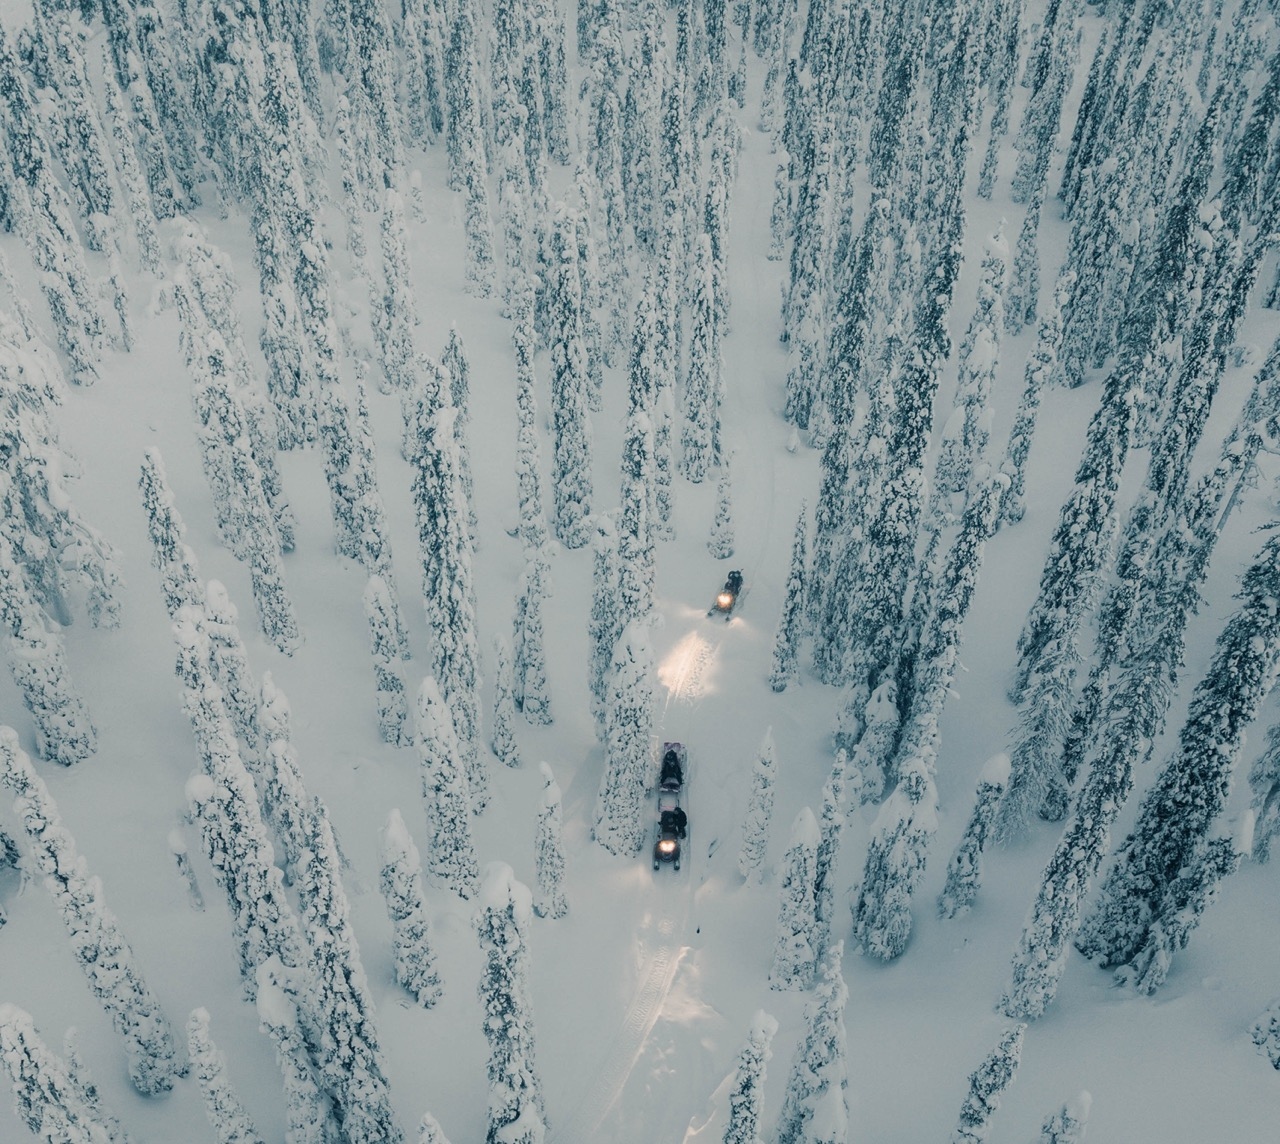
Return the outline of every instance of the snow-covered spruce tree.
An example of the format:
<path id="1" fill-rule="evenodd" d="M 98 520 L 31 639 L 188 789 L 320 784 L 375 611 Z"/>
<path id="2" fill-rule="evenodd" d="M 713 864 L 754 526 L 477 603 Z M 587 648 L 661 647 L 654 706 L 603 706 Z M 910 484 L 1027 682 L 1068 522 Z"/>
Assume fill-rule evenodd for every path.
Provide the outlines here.
<path id="1" fill-rule="evenodd" d="M 811 984 L 817 961 L 816 936 L 815 891 L 817 851 L 820 844 L 820 831 L 817 820 L 810 807 L 803 807 L 793 822 L 790 838 L 782 861 L 779 888 L 779 911 L 775 947 L 769 977 L 770 987 L 776 990 L 807 989 Z"/>
<path id="2" fill-rule="evenodd" d="M 1000 1103 L 1000 1095 L 1012 1081 L 1019 1064 L 1026 1024 L 1018 1024 L 1007 1030 L 996 1047 L 970 1076 L 969 1091 L 961 1107 L 956 1129 L 953 1133 L 951 1144 L 979 1144 L 989 1136 L 991 1128 L 990 1122 Z"/>
<path id="3" fill-rule="evenodd" d="M 579 548 L 589 540 L 586 519 L 590 513 L 593 495 L 591 471 L 592 439 L 588 407 L 588 371 L 582 331 L 583 300 L 580 291 L 575 213 L 567 206 L 557 203 L 549 237 L 549 262 L 546 298 L 552 366 L 551 385 L 554 438 L 554 528 L 556 536 L 567 548 Z"/>
<path id="4" fill-rule="evenodd" d="M 999 361 L 999 353 L 1004 324 L 1004 296 L 1008 247 L 1001 230 L 987 240 L 982 261 L 976 308 L 959 349 L 959 374 L 954 405 L 963 418 L 957 449 L 948 455 L 953 461 L 945 467 L 940 459 L 934 483 L 941 492 L 959 494 L 967 491 L 975 467 L 982 461 L 987 449 L 990 421 L 991 387 Z"/>
<path id="5" fill-rule="evenodd" d="M 516 362 L 518 427 L 516 446 L 516 470 L 519 517 L 518 532 L 526 560 L 544 548 L 548 538 L 547 524 L 543 507 L 541 441 L 535 392 L 534 349 L 535 334 L 532 318 L 532 305 L 526 297 L 515 320 L 512 336 Z"/>
<path id="6" fill-rule="evenodd" d="M 1262 864 L 1270 859 L 1273 839 L 1280 831 L 1280 724 L 1274 724 L 1267 733 L 1267 747 L 1250 768 L 1251 808 L 1255 815 L 1252 857 Z"/>
<path id="7" fill-rule="evenodd" d="M 259 965 L 254 980 L 255 998 L 260 1030 L 271 1038 L 276 1047 L 285 1104 L 286 1140 L 291 1144 L 321 1144 L 342 1138 L 342 1130 L 333 1099 L 323 1086 L 308 1040 L 310 994 L 305 992 L 309 984 L 306 973 L 290 969 L 273 956 Z"/>
<path id="8" fill-rule="evenodd" d="M 681 473 L 693 483 L 700 483 L 720 457 L 720 400 L 723 389 L 723 371 L 719 327 L 715 312 L 715 283 L 710 257 L 710 240 L 705 233 L 698 236 L 693 273 L 692 316 L 689 334 L 689 353 L 688 374 L 685 380 L 681 432 Z"/>
<path id="9" fill-rule="evenodd" d="M 43 612 L 32 595 L 8 537 L 0 529 L 0 628 L 4 633 L 11 672 L 34 723 L 38 755 L 67 767 L 88 758 L 97 748 L 96 730 L 67 667 L 61 636 L 47 630 Z"/>
<path id="10" fill-rule="evenodd" d="M 863 803 L 880 801 L 885 791 L 889 765 L 893 761 L 894 747 L 900 728 L 897 683 L 891 679 L 887 679 L 876 687 L 865 704 L 862 714 L 862 733 L 851 744 L 837 735 L 836 748 L 850 750 L 850 765 L 859 777 L 860 796 Z M 857 707 L 864 692 L 855 687 L 850 694 L 850 700 Z"/>
<path id="11" fill-rule="evenodd" d="M 509 642 L 499 636 L 494 642 L 495 664 L 495 685 L 490 746 L 495 756 L 509 767 L 520 767 L 521 759 L 513 729 L 516 712 L 514 692 L 514 676 Z"/>
<path id="12" fill-rule="evenodd" d="M 727 453 L 722 459 L 719 468 L 715 514 L 707 546 L 711 555 L 718 559 L 727 559 L 733 556 L 735 540 L 733 517 L 730 459 Z"/>
<path id="13" fill-rule="evenodd" d="M 41 1038 L 30 1015 L 13 1003 L 0 1001 L 0 1065 L 8 1075 L 13 1086 L 14 1108 L 18 1118 L 35 1136 L 49 1144 L 72 1142 L 88 1144 L 106 1144 L 113 1139 L 106 1124 L 96 1117 L 80 1094 L 67 1066 Z"/>
<path id="14" fill-rule="evenodd" d="M 186 792 L 192 816 L 200 825 L 205 851 L 211 862 L 217 882 L 227 896 L 236 941 L 239 966 L 247 988 L 252 989 L 256 967 L 274 954 L 287 966 L 297 969 L 305 966 L 304 939 L 284 887 L 261 816 L 254 784 L 241 758 L 233 726 L 227 714 L 220 689 L 212 673 L 210 648 L 200 611 L 183 608 L 172 626 L 178 649 L 176 672 L 183 686 L 183 707 L 190 721 L 203 772 L 189 779 Z"/>
<path id="15" fill-rule="evenodd" d="M 1280 999 L 1276 999 L 1266 1008 L 1250 1029 L 1250 1036 L 1259 1053 L 1266 1056 L 1275 1068 L 1280 1071 Z"/>
<path id="16" fill-rule="evenodd" d="M 762 867 L 767 849 L 772 818 L 777 771 L 775 747 L 770 726 L 762 738 L 752 770 L 752 788 L 742 827 L 743 840 L 738 859 L 738 870 L 749 883 L 759 882 L 763 873 Z"/>
<path id="17" fill-rule="evenodd" d="M 1000 524 L 1014 524 L 1021 520 L 1025 512 L 1025 469 L 1035 431 L 1042 391 L 1053 375 L 1062 335 L 1062 310 L 1069 298 L 1075 273 L 1066 268 L 1060 274 L 1052 303 L 1038 324 L 1035 346 L 1026 364 L 1023 391 L 999 471 L 1009 478 L 1010 484 L 1002 499 Z"/>
<path id="18" fill-rule="evenodd" d="M 448 1140 L 435 1117 L 429 1113 L 424 1113 L 420 1123 L 417 1144 L 451 1144 Z"/>
<path id="19" fill-rule="evenodd" d="M 340 860 L 325 805 L 315 798 L 307 824 L 308 860 L 301 863 L 296 883 L 304 929 L 311 949 L 310 970 L 315 990 L 314 1005 L 319 1037 L 315 1060 L 326 1089 L 336 1106 L 344 1138 L 360 1144 L 396 1144 L 404 1138 L 393 1117 L 374 1018 L 374 1010 L 350 917 L 350 907 L 340 877 Z"/>
<path id="20" fill-rule="evenodd" d="M 653 425 L 650 417 L 633 399 L 627 420 L 623 445 L 621 503 L 617 521 L 618 572 L 617 603 L 621 610 L 619 627 L 633 620 L 645 620 L 651 613 L 653 605 L 655 551 L 652 513 L 655 472 Z"/>
<path id="21" fill-rule="evenodd" d="M 207 1009 L 200 1007 L 191 1012 L 186 1026 L 188 1055 L 194 1067 L 204 1101 L 206 1115 L 218 1144 L 261 1144 L 261 1137 L 227 1077 L 225 1058 L 213 1041 L 209 1030 L 210 1016 Z"/>
<path id="22" fill-rule="evenodd" d="M 904 951 L 912 928 L 911 899 L 923 875 L 929 846 L 937 827 L 936 792 L 929 759 L 914 757 L 902 762 L 896 786 L 873 823 L 861 882 L 853 900 L 853 937 L 863 952 L 882 960 L 892 960 Z"/>
<path id="23" fill-rule="evenodd" d="M 470 822 L 472 811 L 467 775 L 459 757 L 451 714 L 433 677 L 426 676 L 419 690 L 415 710 L 415 742 L 421 761 L 422 786 L 427 822 L 432 837 L 428 848 L 427 870 L 465 900 L 476 892 L 478 873 Z"/>
<path id="24" fill-rule="evenodd" d="M 459 459 L 459 478 L 468 510 L 468 524 L 473 540 L 476 534 L 477 522 L 474 504 L 474 483 L 472 474 L 468 436 L 471 404 L 470 366 L 462 339 L 455 323 L 452 323 L 446 344 L 440 358 L 440 364 L 449 376 L 449 398 L 455 413 L 454 429 Z"/>
<path id="25" fill-rule="evenodd" d="M 1176 750 L 1144 798 L 1137 821 L 1124 842 L 1076 945 L 1103 966 L 1135 965 L 1187 904 L 1177 899 L 1188 890 L 1185 881 L 1197 868 L 1214 865 L 1209 831 L 1224 807 L 1246 727 L 1254 718 L 1273 681 L 1280 656 L 1280 618 L 1273 604 L 1280 592 L 1280 537 L 1271 537 L 1241 581 L 1241 605 L 1220 634 L 1212 664 L 1194 692 Z M 1190 932 L 1182 932 L 1180 946 L 1185 944 Z"/>
<path id="26" fill-rule="evenodd" d="M 948 864 L 946 880 L 938 901 L 939 916 L 948 919 L 963 915 L 969 911 L 981 885 L 983 851 L 991 833 L 1000 802 L 1008 782 L 1010 763 L 1008 754 L 1000 753 L 989 759 L 984 765 L 979 777 L 973 809 L 961 839 Z"/>
<path id="27" fill-rule="evenodd" d="M 580 282 L 580 295 L 583 299 L 582 320 L 583 347 L 586 355 L 588 374 L 588 407 L 593 412 L 600 412 L 602 399 L 604 355 L 600 325 L 595 312 L 602 296 L 599 265 L 595 253 L 595 245 L 591 227 L 591 218 L 595 197 L 591 171 L 585 159 L 580 159 L 577 164 L 575 181 L 581 206 L 575 210 L 575 234 Z M 616 356 L 611 345 L 608 354 L 610 364 L 614 364 Z"/>
<path id="28" fill-rule="evenodd" d="M 545 1113 L 540 1079 L 536 1065 L 532 1006 L 529 994 L 529 962 L 528 939 L 532 910 L 530 890 L 515 879 L 511 866 L 495 861 L 486 867 L 474 923 L 485 962 L 477 992 L 484 1012 L 483 1028 L 489 1047 L 487 1070 L 489 1083 L 487 1144 L 538 1144 L 546 1138 Z"/>
<path id="29" fill-rule="evenodd" d="M 403 204 L 399 194 L 389 186 L 384 193 L 380 229 L 384 288 L 380 296 L 374 296 L 371 308 L 371 324 L 386 384 L 394 390 L 403 391 L 411 387 L 415 355 L 413 329 L 419 322 L 410 278 Z"/>
<path id="30" fill-rule="evenodd" d="M 1009 749 L 1011 768 L 1008 784 L 997 816 L 996 839 L 1004 845 L 1025 835 L 1035 812 L 1049 821 L 1059 821 L 1065 814 L 1070 796 L 1067 778 L 1062 769 L 1061 750 L 1069 721 L 1074 696 L 1072 685 L 1079 656 L 1073 640 L 1064 647 L 1054 638 L 1043 647 L 1027 683 L 1017 725 L 1012 734 Z"/>
<path id="31" fill-rule="evenodd" d="M 650 740 L 653 723 L 653 657 L 647 624 L 634 620 L 624 628 L 615 647 L 611 664 L 606 719 L 606 761 L 596 805 L 593 837 L 613 855 L 633 855 L 642 848 L 646 831 L 640 817 L 643 798 L 650 776 Z"/>
<path id="32" fill-rule="evenodd" d="M 537 831 L 535 841 L 535 863 L 537 887 L 533 910 L 541 917 L 560 918 L 569 910 L 563 885 L 565 863 L 562 835 L 561 791 L 547 762 L 541 762 L 538 767 L 544 783 L 539 807 Z"/>
<path id="33" fill-rule="evenodd" d="M 395 633 L 393 611 L 388 588 L 384 580 L 376 575 L 369 578 L 362 596 L 363 607 L 369 625 L 375 682 L 375 693 L 380 735 L 385 742 L 399 746 L 409 745 L 410 729 L 406 726 L 407 705 L 400 665 L 402 658 Z"/>
<path id="34" fill-rule="evenodd" d="M 149 448 L 144 455 L 139 484 L 144 511 L 147 515 L 147 528 L 152 544 L 152 563 L 160 570 L 161 587 L 166 609 L 171 621 L 183 605 L 200 603 L 199 573 L 195 555 L 184 539 L 186 530 L 167 480 L 163 459 L 158 448 Z"/>
<path id="35" fill-rule="evenodd" d="M 609 671 L 615 646 L 622 630 L 621 611 L 618 601 L 618 561 L 616 532 L 611 517 L 597 514 L 593 519 L 593 546 L 592 607 L 588 623 L 589 650 L 588 663 L 588 680 L 592 712 L 598 739 L 604 741 L 608 706 L 609 684 Z"/>
<path id="36" fill-rule="evenodd" d="M 128 1144 L 128 1137 L 118 1120 L 104 1107 L 100 1091 L 81 1052 L 79 1033 L 74 1025 L 66 1030 L 63 1040 L 63 1056 L 72 1084 L 94 1118 L 101 1121 L 106 1129 L 106 1144 Z"/>
<path id="37" fill-rule="evenodd" d="M 802 501 L 797 520 L 783 605 L 775 637 L 769 680 L 772 691 L 781 692 L 795 678 L 798 670 L 798 644 L 803 635 L 804 605 L 807 589 L 807 504 Z"/>
<path id="38" fill-rule="evenodd" d="M 466 768 L 472 801 L 478 814 L 488 801 L 488 777 L 484 754 L 480 749 L 482 733 L 479 696 L 480 678 L 472 557 L 473 545 L 468 526 L 468 513 L 461 484 L 459 457 L 453 425 L 456 413 L 449 405 L 433 412 L 433 400 L 423 388 L 414 399 L 410 429 L 410 455 L 413 468 L 413 491 L 418 529 L 424 603 L 433 638 L 431 670 L 452 712 L 462 764 Z"/>
<path id="39" fill-rule="evenodd" d="M 393 961 L 395 981 L 409 992 L 422 1007 L 431 1008 L 440 1000 L 442 990 L 431 942 L 422 882 L 420 856 L 398 809 L 392 809 L 381 833 L 380 860 L 380 887 L 393 927 Z"/>
<path id="40" fill-rule="evenodd" d="M 762 1144 L 761 1121 L 763 1094 L 767 1065 L 772 1056 L 771 1042 L 778 1029 L 778 1021 L 762 1010 L 758 1010 L 753 1017 L 747 1040 L 739 1054 L 729 1097 L 729 1121 L 722 1144 Z"/>
<path id="41" fill-rule="evenodd" d="M 823 802 L 820 820 L 820 839 L 816 854 L 814 896 L 815 907 L 814 944 L 815 955 L 821 959 L 830 945 L 836 911 L 835 900 L 835 868 L 838 861 L 848 799 L 848 762 L 845 751 L 836 751 L 831 772 L 823 789 Z"/>
<path id="42" fill-rule="evenodd" d="M 127 1051 L 130 1079 L 140 1094 L 152 1096 L 169 1091 L 184 1069 L 168 1022 L 145 980 L 114 915 L 106 904 L 100 880 L 89 874 L 88 867 L 59 816 L 57 806 L 11 728 L 0 726 L 0 779 L 15 795 L 14 808 L 27 834 L 35 867 L 44 877 L 45 884 L 68 929 L 73 953 L 83 970 L 90 989 L 109 1016 Z"/>
<path id="43" fill-rule="evenodd" d="M 1060 1109 L 1045 1119 L 1035 1144 L 1083 1144 L 1092 1100 L 1091 1094 L 1083 1089 L 1077 1096 L 1064 1103 Z"/>
<path id="44" fill-rule="evenodd" d="M 542 612 L 549 573 L 545 560 L 539 555 L 529 560 L 517 583 L 515 614 L 513 622 L 513 693 L 517 704 L 527 721 L 535 725 L 549 725 L 553 720 L 546 670 Z"/>
<path id="45" fill-rule="evenodd" d="M 204 629 L 209 641 L 214 676 L 223 693 L 224 702 L 241 741 L 246 749 L 247 767 L 255 769 L 260 742 L 258 723 L 259 686 L 248 660 L 248 654 L 238 628 L 238 614 L 223 584 L 215 579 L 206 583 L 204 598 Z"/>
<path id="46" fill-rule="evenodd" d="M 849 993 L 842 975 L 843 941 L 834 943 L 823 960 L 820 981 L 805 1011 L 806 1033 L 794 1057 L 775 1138 L 778 1144 L 838 1144 L 849 1139 L 847 1041 L 844 1012 Z"/>

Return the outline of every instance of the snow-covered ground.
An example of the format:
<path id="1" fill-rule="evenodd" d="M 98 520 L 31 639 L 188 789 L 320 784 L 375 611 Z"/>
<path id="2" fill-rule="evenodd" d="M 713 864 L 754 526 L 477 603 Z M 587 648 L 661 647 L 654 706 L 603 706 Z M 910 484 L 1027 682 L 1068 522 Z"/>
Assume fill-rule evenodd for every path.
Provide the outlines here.
<path id="1" fill-rule="evenodd" d="M 765 1125 L 777 1117 L 807 995 L 769 991 L 778 882 L 745 886 L 736 863 L 756 746 L 772 726 L 780 771 L 770 861 L 777 861 L 797 810 L 820 805 L 839 693 L 808 675 L 779 695 L 765 684 L 798 507 L 817 498 L 818 462 L 812 450 L 789 451 L 781 409 L 786 357 L 777 339 L 783 263 L 766 261 L 774 159 L 756 123 L 763 69 L 753 57 L 741 165 L 730 214 L 731 329 L 726 344 L 726 440 L 734 455 L 736 555 L 725 563 L 707 555 L 715 484 L 676 483 L 675 539 L 658 546 L 655 738 L 687 743 L 693 770 L 689 856 L 679 872 L 609 855 L 588 837 L 603 765 L 587 701 L 587 618 L 591 594 L 591 552 L 556 552 L 545 619 L 554 724 L 516 727 L 524 767 L 511 771 L 490 759 L 494 798 L 475 826 L 480 861 L 502 860 L 532 884 L 540 759 L 549 762 L 564 792 L 568 916 L 532 922 L 532 995 L 550 1138 L 557 1144 L 719 1141 L 727 1121 L 727 1078 L 757 1008 L 780 1020 L 765 1095 Z M 306 787 L 326 802 L 351 869 L 345 874 L 396 1109 L 407 1131 L 430 1109 L 455 1143 L 484 1138 L 486 1086 L 471 907 L 437 885 L 427 891 L 445 998 L 425 1012 L 391 982 L 391 929 L 377 888 L 379 828 L 398 807 L 421 848 L 426 842 L 416 754 L 379 741 L 359 568 L 337 557 L 318 451 L 281 455 L 283 482 L 298 520 L 298 545 L 284 563 L 306 644 L 286 659 L 257 632 L 246 570 L 218 542 L 167 283 L 136 272 L 128 280 L 138 343 L 131 354 L 111 354 L 96 387 L 71 391 L 58 416 L 63 442 L 83 466 L 72 492 L 86 517 L 119 548 L 127 583 L 122 628 L 99 632 L 80 619 L 64 632 L 71 664 L 101 734 L 98 754 L 70 770 L 37 764 L 175 1027 L 202 1005 L 239 1091 L 266 1140 L 283 1139 L 283 1109 L 273 1047 L 242 994 L 227 911 L 184 815 L 184 785 L 199 764 L 173 672 L 174 649 L 135 485 L 144 448 L 159 446 L 204 577 L 223 580 L 237 606 L 255 672 L 269 671 L 290 700 Z M 1003 696 L 1014 648 L 1100 386 L 1047 392 L 1029 471 L 1027 519 L 990 541 L 942 731 L 938 772 L 941 824 L 917 904 L 912 944 L 899 960 L 884 965 L 845 950 L 852 1140 L 907 1144 L 948 1138 L 973 1070 L 1008 1023 L 994 1008 L 1056 827 L 1038 823 L 1026 843 L 989 852 L 982 895 L 968 917 L 941 923 L 933 907 L 984 761 L 1006 745 L 1014 714 Z M 1056 1002 L 1028 1031 L 1020 1069 L 993 1124 L 992 1144 L 1031 1140 L 1045 1115 L 1083 1088 L 1093 1095 L 1089 1140 L 1181 1143 L 1273 1139 L 1280 1120 L 1280 1077 L 1253 1049 L 1246 1028 L 1280 989 L 1280 867 L 1246 865 L 1231 879 L 1153 1000 L 1112 987 L 1110 976 L 1072 957 Z M 479 527 L 476 566 L 479 628 L 490 678 L 493 636 L 509 633 L 521 549 L 516 539 L 514 362 L 508 321 L 463 290 L 461 198 L 446 190 L 443 149 L 410 155 L 426 186 L 426 220 L 408 222 L 421 349 L 438 354 L 456 321 L 472 364 L 472 442 Z M 139 1143 L 212 1141 L 194 1078 L 150 1102 L 130 1089 L 118 1041 L 72 959 L 63 925 L 38 881 L 0 875 L 0 998 L 28 1009 L 52 1046 L 72 1024 L 106 1101 Z M 398 400 L 371 393 L 372 416 L 415 672 L 428 662 L 408 468 L 401 456 Z M 1191 629 L 1183 699 L 1206 665 L 1241 571 L 1260 543 L 1252 528 L 1274 514 L 1274 458 L 1263 457 L 1263 481 L 1247 493 L 1218 550 L 1204 608 Z M 950 321 L 958 336 L 973 309 L 978 252 L 1001 218 L 1021 219 L 1007 195 L 1010 154 L 991 203 L 971 198 L 965 264 Z M 623 373 L 612 369 L 594 426 L 597 508 L 615 506 L 626 391 Z M 250 345 L 259 326 L 251 243 L 243 217 L 197 216 L 234 265 Z M 1031 332 L 1004 343 L 993 442 L 1003 443 L 1018 395 Z M 840 902 L 859 876 L 873 808 L 863 808 L 846 828 L 838 873 Z M 1228 369 L 1203 451 L 1209 457 L 1243 399 L 1251 367 Z M 339 317 L 356 347 L 368 348 L 367 295 L 357 278 L 342 278 Z M 707 604 L 730 566 L 743 569 L 750 591 L 730 624 L 706 618 Z M 192 910 L 167 839 L 176 828 L 185 835 L 208 906 Z M 7 671 L 0 680 L 0 713 L 33 752 L 32 726 Z M 1065 248 L 1065 226 L 1051 203 L 1042 232 L 1046 281 Z M 1276 332 L 1275 312 L 1254 310 L 1241 341 L 1263 348 Z M 5 234 L 0 245 L 26 283 L 30 264 L 19 242 Z M 3 1097 L 0 1141 L 27 1138 Z M 1145 454 L 1131 457 L 1129 492 L 1140 482 Z M 548 409 L 545 358 L 538 357 L 541 405 Z M 20 833 L 5 794 L 0 825 Z M 7 0 L 0 14 L 11 27 L 22 6 Z M 1131 821 L 1136 793 L 1114 835 Z M 1232 810 L 1248 800 L 1239 781 Z M 332 255 L 345 272 L 340 236 Z"/>

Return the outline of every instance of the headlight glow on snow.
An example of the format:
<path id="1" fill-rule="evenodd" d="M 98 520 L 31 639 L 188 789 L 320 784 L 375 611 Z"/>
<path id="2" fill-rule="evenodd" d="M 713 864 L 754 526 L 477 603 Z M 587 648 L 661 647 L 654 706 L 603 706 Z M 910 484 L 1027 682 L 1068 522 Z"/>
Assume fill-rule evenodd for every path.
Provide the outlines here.
<path id="1" fill-rule="evenodd" d="M 659 843 L 659 851 L 664 854 L 669 854 L 675 851 L 676 843 L 672 840 L 664 840 Z"/>

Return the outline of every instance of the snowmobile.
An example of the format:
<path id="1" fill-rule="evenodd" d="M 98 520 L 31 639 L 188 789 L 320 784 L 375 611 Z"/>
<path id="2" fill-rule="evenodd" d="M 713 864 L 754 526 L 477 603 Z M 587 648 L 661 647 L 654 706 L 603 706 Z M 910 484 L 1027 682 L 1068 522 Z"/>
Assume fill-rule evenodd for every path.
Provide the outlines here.
<path id="1" fill-rule="evenodd" d="M 708 617 L 720 615 L 727 622 L 731 617 L 743 593 L 743 576 L 740 570 L 733 570 L 729 574 L 723 587 L 714 599 L 712 606 L 708 611 Z"/>
<path id="2" fill-rule="evenodd" d="M 663 863 L 671 863 L 679 871 L 682 855 L 681 841 L 687 837 L 687 816 L 681 805 L 685 782 L 686 750 L 679 742 L 664 742 L 661 766 L 658 783 L 658 817 L 653 854 L 653 867 L 657 871 Z"/>

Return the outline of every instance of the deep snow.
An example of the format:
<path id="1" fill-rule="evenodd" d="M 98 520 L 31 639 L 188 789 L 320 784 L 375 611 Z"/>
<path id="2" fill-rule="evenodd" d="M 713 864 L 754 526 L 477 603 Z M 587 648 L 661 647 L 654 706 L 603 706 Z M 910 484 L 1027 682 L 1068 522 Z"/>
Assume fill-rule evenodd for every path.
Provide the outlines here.
<path id="1" fill-rule="evenodd" d="M 545 620 L 554 725 L 516 728 L 525 767 L 513 772 L 491 760 L 493 803 L 474 825 L 480 861 L 503 860 L 531 884 L 540 759 L 549 761 L 564 792 L 568 917 L 532 920 L 532 995 L 551 1139 L 562 1144 L 720 1139 L 727 1119 L 726 1083 L 757 1008 L 779 1018 L 765 1095 L 765 1125 L 777 1116 L 807 994 L 771 992 L 766 984 L 777 910 L 775 877 L 745 888 L 735 865 L 755 749 L 768 725 L 776 738 L 779 780 L 769 861 L 777 861 L 798 808 L 819 805 L 838 693 L 807 675 L 778 696 L 765 683 L 798 505 L 817 496 L 816 454 L 789 450 L 780 411 L 786 358 L 777 338 L 782 264 L 765 261 L 774 158 L 755 125 L 762 71 L 753 57 L 740 172 L 730 210 L 731 331 L 726 342 L 726 438 L 735 455 L 736 556 L 720 563 L 706 553 L 716 490 L 676 479 L 675 540 L 658 546 L 655 738 L 685 741 L 695 774 L 688 859 L 679 873 L 608 855 L 588 838 L 603 761 L 586 702 L 590 549 L 555 555 Z M 95 388 L 70 392 L 58 417 L 64 443 L 84 467 L 73 491 L 85 516 L 119 548 L 127 581 L 122 629 L 96 632 L 81 617 L 65 632 L 70 662 L 100 730 L 100 752 L 71 771 L 37 763 L 176 1030 L 202 1005 L 237 1089 L 266 1139 L 282 1139 L 283 1113 L 273 1048 L 241 994 L 228 918 L 193 829 L 181 824 L 186 780 L 199 765 L 172 671 L 174 650 L 135 488 L 143 449 L 159 445 L 204 578 L 222 579 L 237 605 L 255 672 L 270 671 L 293 705 L 295 738 L 308 789 L 325 800 L 351 867 L 345 880 L 372 990 L 394 1103 L 409 1134 L 429 1109 L 455 1143 L 484 1137 L 486 1088 L 471 904 L 427 886 L 444 1001 L 425 1013 L 391 982 L 391 928 L 377 890 L 379 828 L 397 806 L 421 848 L 425 843 L 415 752 L 379 742 L 358 567 L 335 557 L 319 453 L 281 455 L 283 480 L 298 520 L 298 547 L 284 562 L 306 644 L 287 659 L 257 633 L 246 571 L 219 545 L 195 443 L 189 389 L 164 281 L 130 277 L 137 348 L 110 357 Z M 1056 828 L 1039 824 L 1024 845 L 988 853 L 985 887 L 968 917 L 939 923 L 933 905 L 985 759 L 1005 746 L 1013 714 L 1002 696 L 1015 642 L 1100 387 L 1046 392 L 1029 472 L 1027 518 L 991 541 L 962 650 L 963 669 L 943 722 L 938 777 L 941 819 L 906 955 L 884 966 L 845 950 L 852 1140 L 909 1144 L 948 1137 L 973 1070 L 1007 1024 L 993 1009 Z M 1055 1005 L 1028 1030 L 1021 1068 L 993 1124 L 992 1144 L 1032 1139 L 1043 1117 L 1084 1088 L 1093 1095 L 1090 1140 L 1182 1143 L 1273 1138 L 1280 1116 L 1280 1078 L 1249 1044 L 1246 1027 L 1280 989 L 1277 869 L 1247 864 L 1226 886 L 1162 991 L 1149 1001 L 1111 987 L 1110 977 L 1072 957 Z M 424 174 L 427 221 L 408 221 L 421 349 L 438 354 L 455 320 L 471 357 L 480 638 L 491 677 L 493 635 L 508 632 L 520 555 L 515 539 L 514 372 L 508 321 L 463 292 L 461 200 L 444 189 L 443 148 L 411 155 Z M 0 878 L 9 924 L 0 931 L 0 998 L 27 1008 L 54 1049 L 72 1024 L 106 1100 L 138 1142 L 212 1141 L 193 1078 L 162 1100 L 144 1101 L 129 1089 L 120 1046 L 72 960 L 63 928 L 42 887 Z M 399 402 L 370 394 L 403 607 L 419 673 L 428 661 L 407 466 L 399 454 Z M 1206 664 L 1240 571 L 1259 543 L 1251 527 L 1273 515 L 1274 458 L 1263 456 L 1263 481 L 1247 493 L 1217 552 L 1206 607 L 1191 629 L 1183 699 Z M 1010 235 L 1023 210 L 1008 200 L 1009 152 L 992 203 L 970 196 L 965 265 L 950 321 L 958 337 L 973 307 L 978 255 L 1002 216 Z M 616 505 L 626 382 L 613 369 L 594 428 L 598 509 Z M 198 218 L 236 266 L 246 341 L 256 346 L 256 274 L 244 219 L 203 209 Z M 992 448 L 1003 446 L 1034 334 L 1030 330 L 1002 347 Z M 1228 369 L 1202 454 L 1208 460 L 1243 398 L 1249 367 Z M 731 624 L 706 618 L 706 606 L 729 566 L 744 569 L 751 591 Z M 865 808 L 844 832 L 838 897 L 858 878 L 873 808 Z M 370 347 L 363 284 L 344 276 L 338 316 L 357 348 Z M 193 911 L 169 848 L 175 827 L 186 838 L 207 905 Z M 1051 282 L 1067 234 L 1051 202 L 1042 231 L 1043 282 Z M 2 673 L 0 713 L 33 749 L 31 726 L 7 673 Z M 1254 310 L 1241 340 L 1260 347 L 1276 333 L 1275 313 Z M 0 1141 L 27 1138 L 0 1096 Z M 345 269 L 340 215 L 326 217 L 336 267 Z M 26 252 L 7 234 L 0 246 L 29 282 Z M 1114 835 L 1120 838 L 1154 769 L 1148 766 Z M 1127 493 L 1141 481 L 1145 450 L 1131 457 Z M 1077 94 L 1097 28 L 1090 15 Z M 938 423 L 945 419 L 953 378 L 944 378 Z M 540 403 L 547 410 L 545 357 L 539 355 Z M 18 833 L 6 793 L 0 823 Z M 1232 807 L 1248 801 L 1242 777 Z M 1260 726 L 1242 765 L 1261 747 Z"/>

